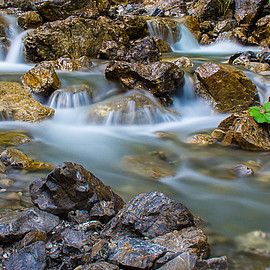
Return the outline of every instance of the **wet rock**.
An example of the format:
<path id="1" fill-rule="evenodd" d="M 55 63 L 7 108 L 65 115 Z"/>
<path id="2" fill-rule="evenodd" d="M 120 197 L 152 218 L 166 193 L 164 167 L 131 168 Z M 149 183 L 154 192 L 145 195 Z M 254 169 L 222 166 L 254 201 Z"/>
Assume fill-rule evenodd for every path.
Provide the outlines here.
<path id="1" fill-rule="evenodd" d="M 201 0 L 193 2 L 190 6 L 187 7 L 187 8 L 189 15 L 199 19 L 199 21 L 203 21 L 211 19 L 216 18 L 219 16 L 220 16 L 220 5 L 218 1 L 206 0 Z"/>
<path id="2" fill-rule="evenodd" d="M 264 5 L 267 1 L 265 0 L 236 0 L 235 3 L 235 17 L 239 23 L 251 25 L 256 19 L 259 15 L 262 10 Z"/>
<path id="3" fill-rule="evenodd" d="M 89 108 L 89 113 L 87 118 L 87 122 L 91 123 L 114 124 L 142 124 L 155 123 L 167 121 L 167 119 L 176 120 L 180 117 L 176 112 L 166 109 L 153 98 L 150 94 L 142 92 L 136 91 L 130 91 L 126 94 L 117 96 L 92 105 Z"/>
<path id="4" fill-rule="evenodd" d="M 265 48 L 257 54 L 257 58 L 260 62 L 270 64 L 270 50 L 267 48 Z"/>
<path id="5" fill-rule="evenodd" d="M 225 132 L 225 136 L 223 138 L 221 142 L 222 145 L 235 145 L 247 150 L 264 151 L 270 151 L 270 135 L 269 130 L 267 124 L 260 124 L 255 121 L 254 118 L 247 113 L 235 113 L 225 119 L 219 124 L 218 128 Z"/>
<path id="6" fill-rule="evenodd" d="M 27 247 L 22 249 L 17 253 L 13 253 L 8 259 L 4 260 L 4 264 L 7 270 L 19 269 L 24 270 L 30 270 L 28 269 L 37 270 L 41 270 L 46 269 L 46 257 L 45 246 L 44 242 L 40 241 L 38 241 Z"/>
<path id="7" fill-rule="evenodd" d="M 19 169 L 24 169 L 29 171 L 44 170 L 51 170 L 55 167 L 52 164 L 48 163 L 41 162 L 37 162 L 30 158 L 22 152 L 16 149 L 12 148 L 7 148 L 6 150 L 2 151 L 0 157 L 3 162 L 4 162 L 5 166 L 10 166 Z"/>
<path id="8" fill-rule="evenodd" d="M 179 67 L 180 68 L 190 68 L 194 67 L 194 66 L 193 62 L 187 57 L 183 56 L 181 57 L 176 59 L 171 62 L 173 63 Z"/>
<path id="9" fill-rule="evenodd" d="M 101 46 L 100 50 L 99 51 L 98 58 L 103 59 L 110 59 L 112 60 L 120 57 L 126 54 L 126 47 L 122 44 L 118 42 L 114 41 L 104 41 Z"/>
<path id="10" fill-rule="evenodd" d="M 3 173 L 7 171 L 7 169 L 3 162 L 2 161 L 1 159 L 0 164 L 0 173 Z M 3 184 L 0 180 L 0 186 L 3 186 Z"/>
<path id="11" fill-rule="evenodd" d="M 1 1 L 0 4 L 0 8 L 7 9 L 9 9 L 11 12 L 13 8 L 18 9 L 22 11 L 36 10 L 35 9 L 35 8 L 33 0 L 10 0 L 8 1 Z M 15 13 L 16 15 L 16 10 Z"/>
<path id="12" fill-rule="evenodd" d="M 230 19 L 226 19 L 217 23 L 213 30 L 214 33 L 218 34 L 223 32 L 227 32 L 233 30 L 237 25 L 237 21 L 234 19 L 228 18 Z"/>
<path id="13" fill-rule="evenodd" d="M 127 52 L 123 57 L 120 57 L 120 60 L 125 61 L 132 63 L 137 63 L 148 64 L 161 60 L 162 56 L 158 46 L 157 45 L 155 39 L 152 37 L 146 37 L 144 38 L 136 41 L 132 43 Z"/>
<path id="14" fill-rule="evenodd" d="M 56 60 L 49 61 L 55 70 L 70 71 L 89 71 L 93 67 L 93 63 L 92 62 L 88 57 L 84 56 L 75 59 L 71 59 L 68 57 L 64 56 L 62 57 L 61 57 Z"/>
<path id="15" fill-rule="evenodd" d="M 255 255 L 264 256 L 268 258 L 270 258 L 270 241 L 269 243 L 270 238 L 270 234 L 260 231 L 252 231 L 252 232 L 239 236 L 236 238 L 238 249 L 247 253 Z"/>
<path id="16" fill-rule="evenodd" d="M 15 146 L 30 142 L 31 142 L 31 139 L 27 136 L 23 134 L 16 133 L 10 132 L 0 132 L 0 145 L 3 146 Z"/>
<path id="17" fill-rule="evenodd" d="M 228 270 L 228 261 L 227 257 L 223 256 L 222 257 L 207 259 L 209 260 L 201 260 L 197 261 L 195 268 L 195 270 L 214 270 L 218 269 L 221 270 Z"/>
<path id="18" fill-rule="evenodd" d="M 153 38 L 155 41 L 157 45 L 160 52 L 161 53 L 172 52 L 171 46 L 168 43 L 161 39 L 156 37 L 153 37 Z"/>
<path id="19" fill-rule="evenodd" d="M 184 72 L 178 67 L 174 64 L 169 62 L 157 62 L 146 65 L 138 63 L 130 63 L 122 61 L 113 61 L 109 63 L 105 71 L 105 77 L 109 80 L 116 81 L 120 82 L 122 86 L 128 89 L 134 89 L 147 90 L 160 100 L 164 104 L 172 104 L 172 95 L 176 93 L 177 88 L 183 86 L 184 82 Z"/>
<path id="20" fill-rule="evenodd" d="M 24 39 L 25 51 L 25 57 L 27 61 L 34 62 L 39 62 L 45 60 L 54 60 L 63 56 L 66 56 L 72 59 L 78 58 L 82 56 L 93 57 L 97 56 L 104 41 L 116 41 L 125 45 L 128 43 L 129 39 L 125 31 L 118 26 L 114 21 L 101 17 L 97 20 L 85 19 L 72 16 L 66 19 L 44 24 L 36 29 L 29 31 Z"/>
<path id="21" fill-rule="evenodd" d="M 258 20 L 255 25 L 254 30 L 252 33 L 252 37 L 254 37 L 261 46 L 268 46 L 270 39 L 270 19 L 269 15 Z"/>
<path id="22" fill-rule="evenodd" d="M 195 72 L 199 81 L 196 86 L 195 93 L 199 96 L 203 98 L 213 105 L 215 109 L 221 112 L 237 112 L 245 110 L 251 106 L 259 104 L 258 92 L 255 85 L 244 75 L 244 73 L 232 67 L 224 66 L 220 64 L 214 63 L 206 63 L 196 69 Z"/>
<path id="23" fill-rule="evenodd" d="M 215 140 L 211 135 L 207 134 L 199 134 L 195 135 L 187 139 L 187 143 L 192 144 L 204 146 L 205 145 L 210 145 L 215 143 Z"/>
<path id="24" fill-rule="evenodd" d="M 87 265 L 79 266 L 74 269 L 75 270 L 119 270 L 119 267 L 115 265 L 105 262 L 96 262 L 98 263 L 94 263 Z"/>
<path id="25" fill-rule="evenodd" d="M 156 259 L 157 259 L 166 253 L 166 248 L 163 247 L 157 244 L 149 243 L 143 240 L 134 238 L 124 237 L 125 238 L 119 239 L 111 244 L 110 254 L 108 258 L 108 261 L 121 267 L 130 267 L 138 269 L 151 269 Z"/>
<path id="26" fill-rule="evenodd" d="M 252 169 L 244 165 L 240 164 L 237 165 L 231 168 L 231 170 L 229 171 L 233 172 L 231 173 L 239 177 L 243 177 L 253 175 L 254 173 Z"/>
<path id="27" fill-rule="evenodd" d="M 136 155 L 128 156 L 124 158 L 125 169 L 129 172 L 134 173 L 143 177 L 147 177 L 153 179 L 157 179 L 174 176 L 176 173 L 177 168 L 175 162 L 175 160 L 171 157 L 162 152 L 150 152 L 148 153 L 138 154 Z"/>
<path id="28" fill-rule="evenodd" d="M 24 237 L 18 244 L 18 250 L 19 250 L 28 246 L 38 241 L 43 241 L 45 244 L 47 240 L 47 233 L 43 231 L 37 230 L 33 230 L 29 232 L 24 236 Z"/>
<path id="29" fill-rule="evenodd" d="M 25 121 L 32 122 L 38 122 L 44 120 L 53 116 L 54 114 L 54 110 L 48 107 L 44 106 L 32 97 L 31 93 L 25 89 L 22 85 L 12 82 L 0 82 L 0 104 L 4 110 L 2 115 L 4 119 L 3 120 Z"/>
<path id="30" fill-rule="evenodd" d="M 171 269 L 178 270 L 187 270 L 194 269 L 195 265 L 196 265 L 197 257 L 196 255 L 188 253 L 182 253 L 159 268 L 157 269 L 164 270 L 173 270 Z"/>
<path id="31" fill-rule="evenodd" d="M 30 194 L 32 202 L 41 209 L 59 216 L 66 216 L 70 211 L 79 210 L 90 210 L 97 203 L 103 201 L 110 201 L 113 203 L 115 212 L 118 212 L 122 207 L 124 203 L 121 197 L 114 193 L 109 186 L 104 185 L 101 181 L 79 164 L 68 162 L 64 162 L 57 167 L 50 173 L 49 173 L 45 179 L 39 179 L 33 182 L 30 186 Z"/>
<path id="32" fill-rule="evenodd" d="M 187 15 L 188 16 L 181 17 L 179 20 L 180 23 L 182 24 L 191 31 L 191 32 L 197 40 L 198 41 L 200 40 L 201 36 L 200 25 L 198 19 L 194 17 Z"/>
<path id="33" fill-rule="evenodd" d="M 252 40 L 248 38 L 248 28 L 246 27 L 237 27 L 233 29 L 233 30 L 225 32 L 220 33 L 216 39 L 215 42 L 216 43 L 224 41 L 230 41 L 238 43 L 245 45 L 258 45 L 252 41 Z"/>
<path id="34" fill-rule="evenodd" d="M 43 231 L 47 233 L 49 232 L 60 223 L 59 218 L 53 215 L 40 210 L 35 208 L 31 208 L 27 209 L 20 209 L 16 210 L 8 209 L 1 209 L 0 228 L 0 239 L 2 243 L 7 242 L 12 242 L 19 239 L 23 238 L 23 236 L 31 231 L 37 231 L 35 230 Z"/>
<path id="35" fill-rule="evenodd" d="M 26 30 L 27 29 L 36 28 L 42 25 L 43 21 L 42 22 L 42 18 L 39 13 L 33 11 L 29 11 L 25 13 L 24 13 L 18 17 L 17 22 L 18 20 L 18 24 L 21 28 Z"/>
<path id="36" fill-rule="evenodd" d="M 26 89 L 30 91 L 31 93 L 39 95 L 48 98 L 53 92 L 59 88 L 61 84 L 60 80 L 51 64 L 47 62 L 42 62 L 38 64 L 33 68 L 23 75 L 22 82 Z"/>
<path id="37" fill-rule="evenodd" d="M 163 194 L 159 192 L 153 192 L 146 194 L 140 194 L 126 204 L 124 206 L 120 211 L 105 227 L 103 231 L 103 235 L 110 236 L 114 238 L 120 235 L 143 236 L 151 238 L 161 235 L 163 235 L 174 230 L 180 230 L 187 227 L 193 226 L 193 216 L 184 205 L 168 198 Z"/>

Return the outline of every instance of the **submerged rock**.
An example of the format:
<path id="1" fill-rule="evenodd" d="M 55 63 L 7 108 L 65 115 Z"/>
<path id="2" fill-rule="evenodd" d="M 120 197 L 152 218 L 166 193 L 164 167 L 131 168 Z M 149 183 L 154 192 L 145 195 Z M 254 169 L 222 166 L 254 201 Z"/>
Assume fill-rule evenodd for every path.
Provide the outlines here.
<path id="1" fill-rule="evenodd" d="M 3 162 L 5 166 L 9 166 L 20 169 L 24 169 L 29 171 L 44 170 L 51 170 L 55 167 L 52 164 L 48 163 L 41 162 L 37 162 L 30 158 L 22 152 L 16 149 L 12 148 L 7 148 L 6 150 L 2 151 L 0 157 Z"/>
<path id="2" fill-rule="evenodd" d="M 15 146 L 29 142 L 31 142 L 31 139 L 27 136 L 26 135 L 12 132 L 0 132 L 0 145 L 3 146 Z"/>
<path id="3" fill-rule="evenodd" d="M 153 238 L 160 235 L 163 235 L 174 230 L 180 230 L 194 225 L 193 216 L 183 204 L 170 199 L 160 192 L 152 192 L 148 194 L 140 194 L 126 204 L 109 223 L 107 223 L 103 231 L 103 235 L 116 238 L 122 235 L 126 235 L 138 237 L 146 237 Z"/>
<path id="4" fill-rule="evenodd" d="M 164 104 L 172 104 L 172 95 L 176 93 L 178 87 L 183 86 L 184 82 L 184 72 L 179 67 L 172 63 L 168 62 L 156 62 L 146 65 L 138 63 L 130 63 L 122 61 L 113 61 L 109 63 L 105 71 L 105 75 L 108 80 L 116 81 L 120 82 L 123 87 L 130 89 L 134 89 L 147 90 L 160 100 Z"/>
<path id="5" fill-rule="evenodd" d="M 22 82 L 25 87 L 29 92 L 48 98 L 51 94 L 53 92 L 59 88 L 61 84 L 60 80 L 55 71 L 52 65 L 48 62 L 45 62 L 45 61 L 38 64 L 33 68 L 23 75 Z"/>
<path id="6" fill-rule="evenodd" d="M 33 203 L 41 209 L 59 216 L 67 216 L 68 213 L 73 210 L 90 210 L 97 203 L 104 201 L 112 201 L 114 209 L 117 213 L 121 209 L 124 203 L 121 197 L 114 193 L 109 186 L 104 185 L 100 180 L 82 166 L 75 163 L 68 162 L 64 162 L 53 170 L 45 179 L 39 179 L 33 182 L 30 186 L 30 195 Z"/>
<path id="7" fill-rule="evenodd" d="M 117 96 L 92 105 L 87 109 L 89 109 L 89 113 L 87 118 L 87 122 L 93 123 L 104 124 L 146 124 L 177 120 L 180 116 L 176 112 L 166 109 L 153 98 L 150 94 L 142 92 L 136 91 L 131 91 L 126 94 Z"/>
<path id="8" fill-rule="evenodd" d="M 195 91 L 197 95 L 208 101 L 208 102 L 214 106 L 215 110 L 222 112 L 237 112 L 242 111 L 249 108 L 250 106 L 259 105 L 259 101 L 258 92 L 256 86 L 245 76 L 243 72 L 229 66 L 224 66 L 220 64 L 214 63 L 206 63 L 199 67 L 195 70 L 198 80 Z"/>
<path id="9" fill-rule="evenodd" d="M 47 233 L 49 232 L 60 223 L 59 218 L 53 215 L 35 208 L 31 208 L 27 209 L 20 209 L 16 210 L 8 209 L 1 209 L 0 226 L 0 239 L 2 243 L 11 242 L 22 239 L 24 235 L 34 230 L 38 230 L 43 231 Z"/>
<path id="10" fill-rule="evenodd" d="M 2 120 L 26 121 L 33 122 L 38 122 L 44 120 L 53 116 L 54 114 L 54 110 L 48 107 L 44 106 L 32 97 L 32 96 L 23 86 L 18 83 L 12 82 L 0 82 L 0 104 L 2 108 Z"/>

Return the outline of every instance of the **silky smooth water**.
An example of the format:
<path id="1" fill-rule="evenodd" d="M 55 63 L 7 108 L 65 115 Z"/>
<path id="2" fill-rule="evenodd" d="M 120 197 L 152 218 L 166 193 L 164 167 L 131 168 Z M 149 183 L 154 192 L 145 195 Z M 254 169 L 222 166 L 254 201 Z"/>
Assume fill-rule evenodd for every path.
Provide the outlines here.
<path id="1" fill-rule="evenodd" d="M 186 72 L 186 83 L 174 100 L 174 105 L 172 109 L 179 113 L 182 117 L 170 118 L 158 118 L 158 121 L 124 125 L 114 121 L 103 123 L 85 121 L 85 116 L 97 102 L 122 94 L 122 90 L 119 85 L 106 81 L 104 74 L 106 63 L 99 61 L 95 61 L 95 68 L 89 72 L 58 72 L 63 87 L 83 83 L 93 88 L 93 99 L 91 104 L 71 105 L 62 107 L 54 104 L 56 111 L 54 118 L 40 123 L 30 123 L 6 121 L 0 122 L 0 131 L 14 131 L 27 134 L 33 141 L 17 147 L 35 160 L 47 162 L 57 165 L 65 161 L 70 161 L 80 163 L 102 180 L 106 184 L 110 185 L 116 193 L 120 194 L 126 201 L 139 193 L 157 190 L 163 192 L 168 196 L 185 204 L 192 212 L 205 220 L 207 224 L 204 228 L 212 245 L 212 256 L 228 255 L 230 263 L 230 269 L 263 269 L 270 264 L 269 258 L 253 256 L 238 249 L 236 237 L 255 230 L 259 230 L 270 233 L 269 225 L 270 221 L 270 164 L 268 152 L 252 152 L 228 147 L 214 146 L 203 147 L 185 144 L 187 137 L 200 132 L 210 132 L 228 115 L 214 113 L 211 108 L 202 101 L 194 97 L 193 88 L 193 75 Z M 137 154 L 145 154 L 152 151 L 162 151 L 176 157 L 179 162 L 175 176 L 156 180 L 151 179 L 130 171 L 124 163 L 124 158 Z M 7 178 L 12 179 L 14 184 L 0 189 L 0 206 L 29 205 L 28 187 L 31 182 L 38 177 L 44 177 L 45 173 L 29 173 L 17 170 L 13 170 L 7 174 Z M 230 54 L 239 49 L 239 45 L 230 43 L 230 50 L 224 51 L 229 45 L 220 43 L 212 47 L 202 47 L 197 44 L 192 53 L 182 46 L 175 44 L 175 52 L 164 56 L 168 58 L 176 58 L 182 55 L 188 55 L 197 66 L 205 62 L 226 62 Z M 33 65 L 3 62 L 0 65 L 0 80 L 11 81 L 19 81 L 24 72 L 30 69 Z M 252 176 L 239 178 L 231 173 L 230 168 L 242 162 L 246 162 L 251 160 L 260 164 L 261 168 Z M 261 99 L 266 100 L 269 94 L 270 85 L 269 78 L 251 73 L 247 73 L 260 90 Z M 165 139 L 159 136 L 161 132 L 170 134 L 170 138 Z M 185 43 L 195 41 L 184 35 Z M 134 108 L 131 103 L 130 108 L 134 112 Z"/>

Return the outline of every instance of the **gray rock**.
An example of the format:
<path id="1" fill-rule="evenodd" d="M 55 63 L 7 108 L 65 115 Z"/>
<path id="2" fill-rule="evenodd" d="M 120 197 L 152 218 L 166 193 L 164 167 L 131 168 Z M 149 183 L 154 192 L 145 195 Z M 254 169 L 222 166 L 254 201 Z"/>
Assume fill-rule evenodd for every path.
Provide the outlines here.
<path id="1" fill-rule="evenodd" d="M 15 240 L 19 240 L 21 238 L 27 233 L 33 230 L 38 230 L 42 231 L 49 232 L 56 226 L 60 223 L 59 218 L 53 215 L 40 210 L 35 208 L 31 208 L 26 210 L 20 210 L 15 211 L 13 210 L 1 210 L 5 213 L 1 213 L 0 222 L 0 242 L 11 242 Z"/>
<path id="2" fill-rule="evenodd" d="M 194 269 L 195 270 L 227 270 L 228 268 L 228 261 L 226 256 L 222 256 L 222 257 L 207 259 L 209 260 L 198 260 Z"/>
<path id="3" fill-rule="evenodd" d="M 115 212 L 118 212 L 124 204 L 124 202 L 121 197 L 114 193 L 109 186 L 104 185 L 100 180 L 82 166 L 78 164 L 69 162 L 64 162 L 57 167 L 50 173 L 49 173 L 45 179 L 39 179 L 33 182 L 30 186 L 30 194 L 32 202 L 42 210 L 53 213 L 57 215 L 66 217 L 70 211 L 79 210 L 85 210 L 89 211 L 94 205 L 95 203 L 103 201 L 112 201 Z"/>
<path id="4" fill-rule="evenodd" d="M 114 206 L 112 201 L 103 201 L 96 203 L 91 209 L 89 215 L 90 213 L 90 218 L 95 220 L 99 220 L 104 223 L 107 223 L 110 219 L 114 217 L 116 213 L 115 214 Z"/>
<path id="5" fill-rule="evenodd" d="M 124 206 L 118 213 L 105 227 L 103 231 L 103 235 L 112 237 L 114 238 L 120 235 L 127 235 L 143 237 L 144 236 L 152 238 L 171 232 L 174 230 L 180 230 L 194 225 L 193 216 L 185 206 L 179 202 L 170 199 L 160 192 L 150 192 L 152 193 L 138 195 Z"/>

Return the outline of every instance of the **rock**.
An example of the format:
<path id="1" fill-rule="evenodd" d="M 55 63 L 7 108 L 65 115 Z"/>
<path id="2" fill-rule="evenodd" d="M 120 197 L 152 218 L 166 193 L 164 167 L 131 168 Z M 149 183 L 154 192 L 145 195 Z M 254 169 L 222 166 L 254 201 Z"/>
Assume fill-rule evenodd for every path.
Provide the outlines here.
<path id="1" fill-rule="evenodd" d="M 270 50 L 267 48 L 265 48 L 257 54 L 257 58 L 260 62 L 270 64 Z"/>
<path id="2" fill-rule="evenodd" d="M 18 250 L 22 249 L 38 241 L 43 241 L 45 244 L 47 240 L 47 233 L 43 231 L 37 230 L 33 230 L 29 232 L 28 232 L 24 237 L 18 244 Z"/>
<path id="3" fill-rule="evenodd" d="M 187 139 L 187 143 L 191 144 L 204 146 L 206 145 L 210 145 L 215 143 L 215 139 L 210 135 L 206 134 L 199 134 L 195 135 Z"/>
<path id="4" fill-rule="evenodd" d="M 66 19 L 48 23 L 46 23 L 36 29 L 29 31 L 24 39 L 25 51 L 25 57 L 27 61 L 34 62 L 40 62 L 44 60 L 54 60 L 63 56 L 66 56 L 72 59 L 78 58 L 82 56 L 93 57 L 97 56 L 104 41 L 116 41 L 125 45 L 128 43 L 129 39 L 125 31 L 118 26 L 115 22 L 106 18 L 100 16 L 98 20 L 85 19 L 71 16 Z"/>
<path id="5" fill-rule="evenodd" d="M 267 257 L 265 258 L 270 258 L 270 246 L 269 242 L 270 238 L 270 234 L 260 231 L 253 231 L 246 234 L 238 236 L 236 239 L 237 246 L 239 250 L 239 251 L 243 251 L 253 255 L 257 255 Z"/>
<path id="6" fill-rule="evenodd" d="M 0 2 L 0 8 L 5 9 L 12 10 L 12 8 L 15 8 L 20 10 L 23 11 L 35 10 L 35 8 L 33 0 L 12 0 L 6 1 L 4 0 Z"/>
<path id="7" fill-rule="evenodd" d="M 140 40 L 137 40 L 131 44 L 131 45 L 128 49 L 125 55 L 118 60 L 126 61 L 132 63 L 141 63 L 146 65 L 157 61 L 160 61 L 162 57 L 161 52 L 160 52 L 155 40 L 153 37 L 146 37 Z"/>
<path id="8" fill-rule="evenodd" d="M 44 211 L 51 212 L 57 215 L 65 217 L 70 211 L 79 210 L 90 210 L 97 203 L 104 201 L 111 201 L 113 204 L 115 212 L 118 212 L 122 207 L 124 203 L 121 197 L 114 193 L 109 186 L 104 185 L 100 180 L 82 166 L 75 163 L 65 162 L 56 167 L 51 173 L 49 173 L 45 179 L 39 179 L 33 182 L 30 186 L 30 194 L 32 202 Z"/>
<path id="9" fill-rule="evenodd" d="M 194 67 L 194 66 L 193 62 L 187 57 L 183 56 L 181 57 L 176 59 L 171 62 L 173 63 L 179 67 L 180 68 L 190 68 Z"/>
<path id="10" fill-rule="evenodd" d="M 10 166 L 19 169 L 24 169 L 29 171 L 44 170 L 51 170 L 55 168 L 52 164 L 48 163 L 41 162 L 37 162 L 30 158 L 22 152 L 16 149 L 12 148 L 7 148 L 6 150 L 2 151 L 0 157 L 3 162 L 4 162 L 5 166 Z"/>
<path id="11" fill-rule="evenodd" d="M 237 25 L 237 21 L 234 19 L 228 18 L 230 19 L 226 19 L 218 22 L 215 27 L 214 26 L 213 32 L 217 34 L 224 32 L 232 31 Z"/>
<path id="12" fill-rule="evenodd" d="M 230 169 L 231 173 L 239 177 L 243 177 L 253 175 L 254 173 L 252 169 L 244 165 L 240 164 L 239 164 L 235 166 Z"/>
<path id="13" fill-rule="evenodd" d="M 70 211 L 68 214 L 68 221 L 70 221 L 72 223 L 79 224 L 87 222 L 90 220 L 90 215 L 88 211 L 84 210 L 77 210 L 73 211 Z"/>
<path id="14" fill-rule="evenodd" d="M 261 12 L 265 3 L 268 1 L 264 0 L 235 0 L 235 17 L 239 23 L 244 24 L 251 25 L 257 18 Z"/>
<path id="15" fill-rule="evenodd" d="M 126 47 L 122 44 L 118 42 L 114 41 L 104 41 L 102 44 L 97 57 L 101 59 L 112 59 L 110 60 L 116 59 L 126 54 Z"/>
<path id="16" fill-rule="evenodd" d="M 107 259 L 109 254 L 109 250 L 108 243 L 106 240 L 101 240 L 98 242 L 92 247 L 91 254 L 90 259 L 91 257 L 91 261 L 102 261 Z"/>
<path id="17" fill-rule="evenodd" d="M 129 268 L 144 269 L 151 269 L 156 259 L 160 258 L 165 252 L 167 249 L 157 244 L 151 243 L 140 239 L 125 237 L 119 239 L 111 244 L 110 254 L 108 258 L 108 261 L 121 267 Z"/>
<path id="18" fill-rule="evenodd" d="M 68 57 L 64 56 L 62 57 L 61 57 L 56 60 L 49 61 L 55 70 L 70 71 L 89 71 L 93 67 L 93 63 L 92 62 L 88 57 L 84 56 L 75 59 L 71 59 Z"/>
<path id="19" fill-rule="evenodd" d="M 115 265 L 105 262 L 96 262 L 98 263 L 94 263 L 87 265 L 79 266 L 74 269 L 75 270 L 119 270 L 119 267 Z"/>
<path id="20" fill-rule="evenodd" d="M 254 118 L 247 113 L 235 113 L 225 119 L 219 124 L 218 128 L 225 132 L 225 135 L 221 142 L 222 145 L 236 145 L 242 148 L 247 150 L 264 151 L 270 151 L 270 135 L 269 130 L 267 124 L 258 124 L 254 119 Z"/>
<path id="21" fill-rule="evenodd" d="M 270 17 L 268 16 L 262 18 L 257 21 L 254 27 L 254 31 L 252 33 L 252 37 L 262 46 L 268 46 L 270 39 Z"/>
<path id="22" fill-rule="evenodd" d="M 187 15 L 188 16 L 181 17 L 179 20 L 180 23 L 182 24 L 191 31 L 191 32 L 197 40 L 198 41 L 200 40 L 201 36 L 200 25 L 198 19 L 194 17 Z"/>
<path id="23" fill-rule="evenodd" d="M 244 27 L 237 27 L 232 30 L 227 32 L 223 32 L 219 34 L 219 35 L 216 39 L 215 43 L 217 43 L 225 41 L 230 41 L 238 43 L 245 45 L 257 45 L 252 42 L 250 42 L 247 36 L 248 34 L 248 28 Z"/>
<path id="24" fill-rule="evenodd" d="M 31 139 L 27 136 L 26 135 L 12 132 L 6 132 L 2 131 L 1 133 L 0 131 L 0 145 L 3 146 L 15 146 L 30 142 L 31 142 Z"/>
<path id="25" fill-rule="evenodd" d="M 152 38 L 155 40 L 155 41 L 157 45 L 160 52 L 161 53 L 173 52 L 172 51 L 171 46 L 166 42 L 159 38 L 155 37 Z"/>
<path id="26" fill-rule="evenodd" d="M 193 2 L 191 5 L 187 6 L 187 8 L 188 14 L 192 16 L 193 17 L 198 18 L 199 21 L 205 21 L 210 19 L 216 18 L 220 16 L 220 4 L 218 1 L 214 0 L 200 0 Z"/>
<path id="27" fill-rule="evenodd" d="M 0 173 L 4 173 L 8 170 L 7 169 L 3 162 L 0 160 Z M 1 187 L 2 185 L 3 187 L 3 182 L 1 182 L 2 180 L 0 182 Z"/>
<path id="28" fill-rule="evenodd" d="M 53 92 L 59 88 L 61 84 L 60 80 L 51 64 L 47 62 L 41 62 L 24 74 L 22 78 L 22 82 L 26 89 L 30 91 L 31 93 L 39 95 L 48 98 Z"/>
<path id="29" fill-rule="evenodd" d="M 259 101 L 258 92 L 255 85 L 245 76 L 243 72 L 231 67 L 215 63 L 206 63 L 199 67 L 195 70 L 198 80 L 196 87 L 195 92 L 198 96 L 202 97 L 214 106 L 215 110 L 222 112 L 237 112 L 242 111 L 254 105 L 258 105 Z"/>
<path id="30" fill-rule="evenodd" d="M 79 9 L 85 7 L 88 1 L 84 0 L 72 0 L 68 1 L 64 0 L 41 0 L 35 2 L 35 7 L 45 20 L 50 21 L 61 20 L 66 18 L 70 16 L 74 11 Z"/>
<path id="31" fill-rule="evenodd" d="M 31 122 L 38 122 L 44 120 L 53 116 L 54 114 L 54 110 L 48 107 L 44 106 L 34 99 L 30 93 L 21 85 L 17 83 L 13 82 L 0 82 L 0 103 L 3 109 L 2 111 L 4 116 L 2 120 L 26 121 Z"/>
<path id="32" fill-rule="evenodd" d="M 43 231 L 48 233 L 54 229 L 60 222 L 58 217 L 35 208 L 31 208 L 27 209 L 20 209 L 16 210 L 8 209 L 1 209 L 0 228 L 0 239 L 2 243 L 11 242 L 23 238 L 23 236 L 31 231 L 37 231 L 35 230 Z"/>
<path id="33" fill-rule="evenodd" d="M 180 118 L 179 114 L 173 111 L 167 109 L 162 106 L 150 94 L 138 91 L 130 91 L 123 95 L 118 95 L 98 103 L 92 104 L 89 108 L 89 113 L 87 118 L 87 122 L 91 123 L 114 124 L 146 124 L 163 122 L 169 119 L 176 120 Z"/>
<path id="34" fill-rule="evenodd" d="M 114 206 L 112 201 L 102 201 L 97 203 L 91 208 L 91 209 L 89 214 L 91 219 L 98 220 L 99 220 L 103 223 L 107 223 L 110 219 L 114 217 L 116 213 L 115 214 Z"/>
<path id="35" fill-rule="evenodd" d="M 176 230 L 172 232 L 166 234 L 149 240 L 149 242 L 157 244 L 167 248 L 167 250 L 172 252 L 179 253 L 179 252 L 184 253 L 194 254 L 200 259 L 207 259 L 210 254 L 210 247 L 207 242 L 207 238 L 205 234 L 204 234 L 202 230 L 195 227 L 188 227 L 190 228 L 185 228 L 179 231 Z"/>
<path id="36" fill-rule="evenodd" d="M 25 13 L 24 13 L 18 17 L 17 22 L 18 20 L 18 24 L 21 28 L 26 30 L 27 29 L 36 28 L 42 25 L 43 21 L 42 22 L 42 18 L 39 13 L 33 11 L 29 11 Z"/>
<path id="37" fill-rule="evenodd" d="M 152 192 L 147 194 L 141 194 L 137 196 L 124 205 L 124 206 L 111 221 L 107 223 L 103 231 L 103 235 L 115 238 L 121 235 L 128 235 L 136 237 L 146 237 L 153 238 L 165 234 L 174 230 L 180 230 L 187 227 L 193 226 L 193 216 L 184 205 L 168 198 L 163 194 L 159 192 Z"/>
<path id="38" fill-rule="evenodd" d="M 184 72 L 174 64 L 169 62 L 157 62 L 145 65 L 138 63 L 130 63 L 122 61 L 113 61 L 109 63 L 105 71 L 105 77 L 109 80 L 116 81 L 120 82 L 123 87 L 130 89 L 137 89 L 146 90 L 153 94 L 155 97 L 159 98 L 162 103 L 167 104 L 172 104 L 172 95 L 176 93 L 177 88 L 183 86 L 184 82 Z"/>
<path id="39" fill-rule="evenodd" d="M 222 256 L 222 257 L 207 259 L 209 260 L 201 260 L 197 261 L 195 268 L 195 270 L 217 270 L 215 269 L 222 270 L 228 270 L 228 260 L 226 256 Z"/>
<path id="40" fill-rule="evenodd" d="M 30 270 L 28 269 L 37 270 L 42 270 L 47 268 L 46 265 L 46 257 L 45 246 L 44 242 L 40 241 L 38 241 L 29 246 L 22 249 L 17 253 L 13 253 L 9 258 L 4 260 L 4 264 L 7 270 L 19 269 L 24 270 Z"/>
<path id="41" fill-rule="evenodd" d="M 174 176 L 176 173 L 177 168 L 175 162 L 175 160 L 171 160 L 171 157 L 162 152 L 151 152 L 129 156 L 124 157 L 124 168 L 129 172 L 131 172 L 141 176 L 153 179 L 157 179 Z"/>

